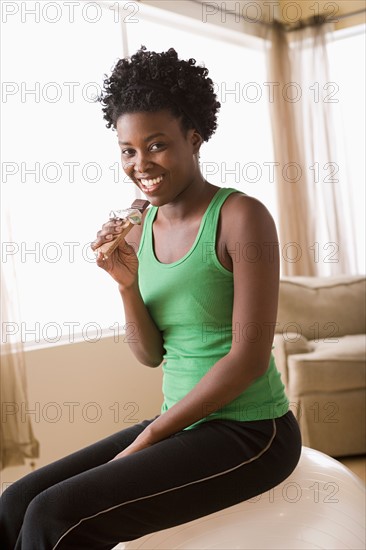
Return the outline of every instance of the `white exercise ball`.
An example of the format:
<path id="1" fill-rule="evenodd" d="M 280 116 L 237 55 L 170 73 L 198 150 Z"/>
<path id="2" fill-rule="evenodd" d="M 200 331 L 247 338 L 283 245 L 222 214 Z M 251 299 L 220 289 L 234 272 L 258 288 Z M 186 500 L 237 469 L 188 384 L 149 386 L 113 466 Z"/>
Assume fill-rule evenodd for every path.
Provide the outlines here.
<path id="1" fill-rule="evenodd" d="M 299 463 L 293 472 L 286 480 L 269 491 L 251 499 L 187 523 L 146 535 L 135 540 L 119 544 L 115 549 L 122 550 L 214 550 L 264 550 L 268 549 L 297 550 L 325 549 L 334 550 L 365 550 L 365 485 L 360 479 L 341 463 L 321 452 L 303 446 Z"/>

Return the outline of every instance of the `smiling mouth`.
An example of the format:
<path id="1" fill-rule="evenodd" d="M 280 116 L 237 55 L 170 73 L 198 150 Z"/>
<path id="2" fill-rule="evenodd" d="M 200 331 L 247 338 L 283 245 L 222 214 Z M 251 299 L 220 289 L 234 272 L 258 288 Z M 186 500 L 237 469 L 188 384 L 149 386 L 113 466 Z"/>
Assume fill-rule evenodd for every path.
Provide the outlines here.
<path id="1" fill-rule="evenodd" d="M 158 187 L 161 182 L 163 179 L 163 175 L 159 176 L 159 177 L 151 179 L 141 179 L 139 180 L 143 189 L 143 190 L 148 192 L 153 190 Z"/>

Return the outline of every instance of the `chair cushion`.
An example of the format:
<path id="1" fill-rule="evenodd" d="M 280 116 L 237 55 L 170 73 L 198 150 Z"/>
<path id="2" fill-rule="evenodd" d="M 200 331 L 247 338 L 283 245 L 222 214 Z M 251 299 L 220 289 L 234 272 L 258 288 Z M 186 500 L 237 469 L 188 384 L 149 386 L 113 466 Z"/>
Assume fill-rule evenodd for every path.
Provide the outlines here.
<path id="1" fill-rule="evenodd" d="M 320 391 L 325 392 L 344 391 L 365 388 L 366 335 L 350 335 L 337 338 L 338 341 L 329 342 L 325 341 L 308 341 L 313 350 L 307 353 L 288 355 L 288 372 L 289 394 L 294 395 L 303 395 Z"/>
<path id="2" fill-rule="evenodd" d="M 309 340 L 316 339 L 324 339 L 350 335 L 366 333 L 366 317 L 365 313 L 366 291 L 366 278 L 362 276 L 345 276 L 321 277 L 291 276 L 281 278 L 276 333 L 297 332 Z"/>

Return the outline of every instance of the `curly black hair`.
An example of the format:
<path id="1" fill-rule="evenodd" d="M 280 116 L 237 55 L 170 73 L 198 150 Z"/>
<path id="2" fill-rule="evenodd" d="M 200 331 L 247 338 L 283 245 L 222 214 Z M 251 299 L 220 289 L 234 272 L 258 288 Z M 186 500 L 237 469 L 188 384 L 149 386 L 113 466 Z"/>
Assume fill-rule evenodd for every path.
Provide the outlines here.
<path id="1" fill-rule="evenodd" d="M 186 131 L 191 128 L 196 128 L 204 141 L 208 141 L 217 128 L 217 113 L 221 104 L 217 101 L 212 80 L 208 76 L 208 68 L 196 66 L 196 60 L 191 58 L 187 61 L 179 60 L 177 52 L 172 48 L 165 52 L 159 53 L 147 51 L 144 45 L 139 50 L 129 58 L 123 58 L 118 60 L 113 69 L 111 76 L 103 81 L 104 86 L 102 92 L 96 100 L 106 106 L 101 110 L 105 113 L 103 117 L 107 122 L 106 126 L 115 130 L 118 118 L 124 113 L 143 112 L 155 112 L 162 109 L 168 109 L 175 116 L 181 119 L 182 129 Z M 156 83 L 156 88 L 145 87 L 147 82 Z"/>

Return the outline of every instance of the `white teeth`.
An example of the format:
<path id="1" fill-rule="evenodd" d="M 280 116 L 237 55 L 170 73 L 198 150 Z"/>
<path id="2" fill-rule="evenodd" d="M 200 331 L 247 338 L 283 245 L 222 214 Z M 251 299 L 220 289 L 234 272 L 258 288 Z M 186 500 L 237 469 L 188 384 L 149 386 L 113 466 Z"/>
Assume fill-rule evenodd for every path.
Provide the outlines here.
<path id="1" fill-rule="evenodd" d="M 160 176 L 160 177 L 152 179 L 152 180 L 141 179 L 142 184 L 146 187 L 150 187 L 158 183 L 160 183 L 161 180 L 162 182 L 163 176 Z"/>

